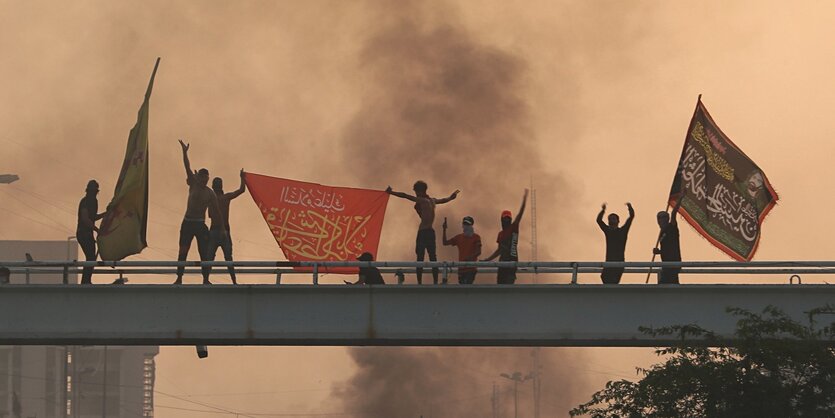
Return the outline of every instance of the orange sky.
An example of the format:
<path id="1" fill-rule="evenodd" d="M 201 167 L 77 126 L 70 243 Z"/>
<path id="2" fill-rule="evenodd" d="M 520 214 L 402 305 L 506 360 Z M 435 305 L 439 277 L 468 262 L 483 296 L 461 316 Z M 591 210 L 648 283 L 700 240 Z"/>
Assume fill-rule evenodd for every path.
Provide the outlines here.
<path id="1" fill-rule="evenodd" d="M 162 56 L 150 110 L 151 190 L 149 249 L 134 259 L 173 259 L 185 195 L 177 137 L 192 142 L 192 164 L 224 177 L 230 190 L 241 167 L 253 172 L 345 186 L 409 189 L 412 180 L 432 174 L 387 172 L 375 177 L 357 175 L 346 131 L 380 96 L 381 76 L 364 64 L 367 41 L 383 28 L 397 28 L 397 18 L 415 18 L 421 31 L 449 25 L 475 46 L 509 56 L 521 64 L 513 94 L 524 103 L 524 136 L 535 151 L 530 162 L 504 167 L 472 167 L 479 180 L 468 182 L 460 200 L 438 212 L 455 219 L 472 210 L 514 209 L 530 175 L 538 179 L 541 250 L 557 260 L 597 260 L 603 256 L 603 239 L 593 220 L 602 202 L 625 215 L 624 201 L 632 201 L 637 213 L 626 254 L 628 260 L 648 260 L 657 231 L 653 214 L 662 208 L 698 93 L 720 127 L 763 169 L 782 198 L 765 223 L 757 260 L 828 259 L 827 232 L 835 229 L 835 218 L 822 214 L 831 202 L 823 179 L 833 177 L 833 124 L 826 115 L 835 104 L 835 87 L 827 80 L 835 70 L 835 53 L 829 45 L 834 5 L 819 0 L 794 4 L 774 1 L 644 2 L 501 1 L 398 3 L 385 2 L 171 1 L 154 0 L 136 4 L 106 1 L 42 2 L 0 2 L 0 86 L 0 172 L 20 174 L 20 182 L 0 188 L 0 239 L 65 239 L 74 232 L 74 212 L 88 178 L 101 182 L 100 206 L 109 201 L 123 156 L 128 131 L 133 124 L 155 57 Z M 342 348 L 212 348 L 208 360 L 197 361 L 192 348 L 164 348 L 158 358 L 160 391 L 251 412 L 332 412 L 341 407 L 327 401 L 332 383 L 347 379 L 354 367 Z M 608 379 L 632 374 L 632 365 L 649 360 L 648 350 L 574 349 L 558 351 L 587 359 L 575 372 L 579 381 L 587 381 L 575 403 Z M 232 204 L 231 222 L 238 260 L 281 258 L 279 251 L 248 195 Z M 414 216 L 410 204 L 390 201 L 379 258 L 390 259 L 411 252 Z M 728 260 L 689 227 L 682 227 L 683 257 L 688 260 Z M 439 162 L 466 165 L 474 155 L 458 150 L 452 155 L 436 150 Z M 496 136 L 471 153 L 516 151 Z M 201 414 L 159 407 L 157 417 L 195 417 Z M 483 236 L 493 237 L 497 227 L 488 220 L 475 226 Z M 458 185 L 454 179 L 429 190 L 442 195 Z M 185 406 L 189 404 L 157 396 L 158 405 Z M 630 284 L 644 281 L 638 276 L 623 279 Z"/>

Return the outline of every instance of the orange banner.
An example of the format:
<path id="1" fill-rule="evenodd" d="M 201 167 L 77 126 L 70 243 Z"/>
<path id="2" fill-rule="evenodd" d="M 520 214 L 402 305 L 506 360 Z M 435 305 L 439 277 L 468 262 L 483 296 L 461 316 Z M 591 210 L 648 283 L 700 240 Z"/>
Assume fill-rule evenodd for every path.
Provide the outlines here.
<path id="1" fill-rule="evenodd" d="M 250 194 L 260 209 L 272 233 L 287 259 L 291 261 L 353 261 L 364 252 L 371 252 L 376 259 L 382 226 L 389 195 L 383 191 L 328 186 L 249 173 L 245 173 L 245 181 Z M 342 273 L 357 273 L 357 268 L 332 268 L 321 272 Z"/>

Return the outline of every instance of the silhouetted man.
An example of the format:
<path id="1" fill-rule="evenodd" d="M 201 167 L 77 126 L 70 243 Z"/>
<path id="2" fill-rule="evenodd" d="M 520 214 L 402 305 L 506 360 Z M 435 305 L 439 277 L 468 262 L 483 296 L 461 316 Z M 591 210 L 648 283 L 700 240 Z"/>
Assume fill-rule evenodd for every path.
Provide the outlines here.
<path id="1" fill-rule="evenodd" d="M 93 233 L 100 231 L 94 223 L 104 217 L 105 213 L 98 214 L 98 206 L 97 195 L 99 191 L 99 184 L 94 180 L 90 180 L 87 184 L 84 196 L 80 201 L 77 213 L 77 222 L 76 239 L 84 254 L 86 261 L 96 261 L 97 257 L 96 242 Z M 83 268 L 82 275 L 81 284 L 91 284 L 91 279 L 93 271 L 93 266 Z"/>
<path id="2" fill-rule="evenodd" d="M 357 285 L 361 284 L 372 285 L 384 285 L 385 283 L 379 269 L 375 267 L 360 267 L 357 281 L 353 283 L 344 280 L 345 284 Z M 356 258 L 359 261 L 365 261 L 367 262 L 374 261 L 372 253 L 366 252 Z"/>
<path id="3" fill-rule="evenodd" d="M 670 215 L 665 211 L 658 212 L 657 217 L 657 221 L 660 229 L 659 238 L 660 248 L 653 248 L 653 254 L 661 254 L 661 260 L 673 262 L 682 260 L 680 248 L 679 230 L 677 224 L 677 214 L 684 196 L 681 196 Z M 660 269 L 658 277 L 658 284 L 679 284 L 679 277 L 680 267 L 664 267 Z"/>
<path id="4" fill-rule="evenodd" d="M 218 247 L 222 249 L 225 261 L 233 262 L 231 233 L 229 223 L 229 214 L 230 202 L 242 194 L 245 190 L 244 169 L 240 170 L 240 185 L 238 189 L 233 192 L 227 193 L 223 193 L 223 183 L 220 177 L 213 178 L 212 187 L 216 197 L 220 213 L 216 214 L 211 211 L 209 213 L 212 220 L 209 234 L 210 238 L 208 250 L 208 258 L 211 262 L 215 260 Z M 233 266 L 229 266 L 228 268 L 232 283 L 237 284 L 235 271 Z"/>
<path id="5" fill-rule="evenodd" d="M 500 261 L 518 261 L 519 225 L 526 206 L 528 194 L 528 189 L 525 189 L 523 200 L 518 213 L 514 220 L 509 210 L 502 211 L 501 220 L 502 229 L 499 233 L 497 239 L 498 247 L 496 251 L 483 261 L 491 261 L 498 256 Z M 515 284 L 517 267 L 499 267 L 497 275 L 497 284 Z"/>
<path id="6" fill-rule="evenodd" d="M 619 227 L 619 216 L 614 213 L 609 214 L 608 219 L 608 225 L 603 223 L 603 216 L 606 210 L 606 205 L 604 202 L 596 220 L 598 225 L 605 235 L 606 243 L 606 256 L 605 261 L 625 261 L 625 247 L 629 231 L 635 214 L 631 203 L 626 203 L 629 213 L 629 217 L 622 227 Z M 625 268 L 606 267 L 602 270 L 601 275 L 602 282 L 605 284 L 619 284 Z"/>
<path id="7" fill-rule="evenodd" d="M 205 223 L 205 217 L 207 209 L 220 213 L 215 193 L 208 187 L 209 173 L 207 169 L 203 168 L 196 172 L 191 170 L 188 154 L 189 145 L 179 140 L 182 150 L 184 164 L 187 176 L 187 183 L 189 189 L 186 212 L 181 227 L 179 237 L 179 248 L 178 261 L 186 261 L 192 240 L 196 238 L 201 261 L 208 261 L 209 231 Z M 202 267 L 203 284 L 209 284 L 210 267 Z M 184 271 L 184 266 L 177 266 L 177 278 L 174 284 L 182 284 L 182 278 Z M 220 234 L 225 234 L 226 230 L 225 225 L 219 225 Z M 222 223 L 224 218 L 218 215 L 218 222 Z"/>
<path id="8" fill-rule="evenodd" d="M 426 183 L 419 180 L 414 184 L 413 189 L 417 195 L 413 196 L 405 193 L 393 191 L 391 187 L 387 187 L 386 192 L 394 196 L 415 202 L 414 208 L 420 218 L 420 222 L 416 239 L 416 253 L 418 262 L 424 261 L 425 253 L 428 253 L 430 261 L 437 261 L 436 252 L 436 235 L 433 227 L 435 215 L 435 208 L 437 204 L 443 204 L 455 199 L 460 191 L 457 190 L 448 197 L 438 199 L 430 197 L 427 193 L 428 187 Z M 417 268 L 416 275 L 418 284 L 422 284 L 422 268 Z M 433 267 L 432 272 L 434 285 L 438 283 L 438 269 Z"/>
<path id="9" fill-rule="evenodd" d="M 463 232 L 447 240 L 447 223 L 445 218 L 443 225 L 443 245 L 448 246 L 456 246 L 458 249 L 458 260 L 463 261 L 476 262 L 481 254 L 482 246 L 481 237 L 474 232 L 474 218 L 467 216 L 462 219 L 462 226 Z M 458 276 L 459 284 L 473 284 L 478 269 L 474 267 L 458 267 Z"/>

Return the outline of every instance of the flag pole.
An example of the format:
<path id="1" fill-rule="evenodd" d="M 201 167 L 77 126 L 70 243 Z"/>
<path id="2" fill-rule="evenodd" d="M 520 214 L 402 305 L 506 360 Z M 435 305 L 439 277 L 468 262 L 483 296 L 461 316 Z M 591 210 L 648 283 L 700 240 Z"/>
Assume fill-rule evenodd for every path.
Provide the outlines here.
<path id="1" fill-rule="evenodd" d="M 685 138 L 685 143 L 683 146 L 676 174 L 673 179 L 673 182 L 671 186 L 671 192 L 675 184 L 676 180 L 679 179 L 683 170 L 682 163 L 682 158 L 684 155 L 684 151 L 687 142 L 687 138 Z M 658 238 L 654 247 L 652 248 L 656 249 L 659 247 L 662 236 L 663 231 L 659 230 Z M 651 265 L 645 280 L 645 284 L 648 284 L 650 278 L 653 271 L 653 267 Z M 702 94 L 699 94 L 697 98 L 697 105 L 694 111 L 694 117 L 698 109 L 699 105 L 701 101 Z M 667 212 L 670 208 L 669 197 L 668 195 L 666 207 L 664 211 Z M 657 254 L 653 250 L 653 256 L 650 262 L 654 262 Z M 690 128 L 688 128 L 688 136 L 690 131 Z M 679 196 L 680 200 L 683 196 Z"/>

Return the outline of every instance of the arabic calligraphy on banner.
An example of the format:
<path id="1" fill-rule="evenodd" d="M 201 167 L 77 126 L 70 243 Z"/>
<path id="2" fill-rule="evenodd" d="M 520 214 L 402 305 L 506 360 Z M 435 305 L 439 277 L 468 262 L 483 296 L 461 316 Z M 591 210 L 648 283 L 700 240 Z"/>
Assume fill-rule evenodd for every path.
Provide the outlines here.
<path id="1" fill-rule="evenodd" d="M 353 261 L 364 252 L 371 252 L 376 258 L 382 226 L 389 195 L 383 191 L 335 187 L 246 173 L 247 187 L 281 249 L 289 261 Z M 356 273 L 356 267 L 326 270 L 335 273 Z"/>
<path id="2" fill-rule="evenodd" d="M 735 145 L 717 126 L 700 100 L 689 128 L 680 162 L 681 172 L 674 182 L 670 197 L 670 204 L 674 206 L 679 196 L 683 199 L 680 211 L 685 218 L 696 230 L 717 247 L 738 261 L 751 261 L 759 244 L 762 221 L 779 198 L 762 170 Z"/>

